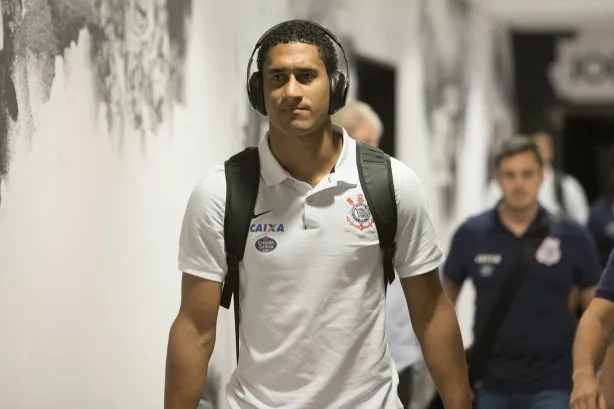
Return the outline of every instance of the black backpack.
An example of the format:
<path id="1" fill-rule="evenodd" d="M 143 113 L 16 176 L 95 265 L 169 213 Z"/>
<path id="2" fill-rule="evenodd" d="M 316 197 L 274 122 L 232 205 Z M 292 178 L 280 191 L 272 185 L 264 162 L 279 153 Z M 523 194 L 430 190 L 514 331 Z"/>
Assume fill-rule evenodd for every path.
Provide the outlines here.
<path id="1" fill-rule="evenodd" d="M 228 270 L 223 286 L 220 305 L 225 308 L 230 308 L 230 300 L 234 297 L 236 352 L 238 361 L 239 349 L 239 331 L 240 319 L 239 296 L 239 265 L 243 258 L 248 234 L 257 198 L 260 179 L 260 165 L 257 147 L 249 147 L 225 161 L 226 195 L 224 230 L 225 247 Z M 357 142 L 356 146 L 358 171 L 360 182 L 377 230 L 380 246 L 384 252 L 383 273 L 385 289 L 394 279 L 393 259 L 396 249 L 395 239 L 397 227 L 397 209 L 390 157 L 379 149 Z"/>

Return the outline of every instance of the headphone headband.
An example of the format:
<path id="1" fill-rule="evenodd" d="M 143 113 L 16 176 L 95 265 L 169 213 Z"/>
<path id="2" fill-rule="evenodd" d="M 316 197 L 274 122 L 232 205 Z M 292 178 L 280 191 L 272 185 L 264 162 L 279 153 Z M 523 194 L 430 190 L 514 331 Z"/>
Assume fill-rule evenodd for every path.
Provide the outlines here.
<path id="1" fill-rule="evenodd" d="M 256 52 L 264 40 L 270 33 L 281 25 L 290 22 L 304 22 L 312 25 L 323 31 L 341 50 L 345 62 L 347 77 L 347 82 L 349 85 L 350 78 L 350 74 L 348 57 L 342 44 L 338 37 L 330 30 L 324 26 L 311 20 L 301 19 L 292 19 L 277 24 L 267 30 L 258 40 L 255 45 L 250 57 L 247 68 L 247 76 L 246 80 L 248 96 L 250 93 L 249 84 L 251 67 L 253 62 L 254 56 Z"/>

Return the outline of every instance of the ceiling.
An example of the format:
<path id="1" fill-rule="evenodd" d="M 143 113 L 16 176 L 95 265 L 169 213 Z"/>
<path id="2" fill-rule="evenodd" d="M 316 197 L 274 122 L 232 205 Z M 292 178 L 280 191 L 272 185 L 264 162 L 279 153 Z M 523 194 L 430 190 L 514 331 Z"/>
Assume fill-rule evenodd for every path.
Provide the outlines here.
<path id="1" fill-rule="evenodd" d="M 577 28 L 609 29 L 614 31 L 614 0 L 467 0 L 471 3 L 483 9 L 498 19 L 507 22 L 516 27 L 530 29 Z"/>

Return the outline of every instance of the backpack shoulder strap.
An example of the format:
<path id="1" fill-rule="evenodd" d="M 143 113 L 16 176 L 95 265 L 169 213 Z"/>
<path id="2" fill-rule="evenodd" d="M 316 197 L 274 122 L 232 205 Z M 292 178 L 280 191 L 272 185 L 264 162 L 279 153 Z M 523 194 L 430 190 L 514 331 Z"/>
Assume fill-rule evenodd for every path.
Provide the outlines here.
<path id="1" fill-rule="evenodd" d="M 239 303 L 239 263 L 243 260 L 249 228 L 257 199 L 260 177 L 260 167 L 258 151 L 256 147 L 249 147 L 225 161 L 226 197 L 224 228 L 224 239 L 228 269 L 223 286 L 220 305 L 225 308 L 229 309 L 231 299 L 234 295 L 235 330 L 237 359 L 238 359 L 240 314 Z"/>
<path id="2" fill-rule="evenodd" d="M 384 275 L 385 287 L 394 280 L 395 276 L 393 263 L 396 250 L 395 240 L 397 228 L 397 208 L 390 156 L 380 150 L 357 141 L 356 146 L 358 175 L 369 207 L 375 223 L 379 239 L 380 245 L 384 252 Z"/>
<path id="3" fill-rule="evenodd" d="M 565 201 L 565 197 L 563 187 L 563 181 L 564 175 L 559 170 L 554 170 L 554 175 L 555 195 L 556 201 L 560 208 L 562 216 L 565 216 L 567 212 Z"/>

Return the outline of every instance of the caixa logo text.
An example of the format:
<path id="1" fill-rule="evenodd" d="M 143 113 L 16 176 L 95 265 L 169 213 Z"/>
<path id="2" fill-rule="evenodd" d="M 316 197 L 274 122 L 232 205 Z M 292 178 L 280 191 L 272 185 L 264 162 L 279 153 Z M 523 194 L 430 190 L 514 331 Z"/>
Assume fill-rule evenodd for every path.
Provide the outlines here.
<path id="1" fill-rule="evenodd" d="M 250 231 L 254 233 L 259 232 L 272 232 L 270 233 L 279 232 L 284 232 L 284 225 L 282 224 L 251 224 L 250 229 Z"/>

